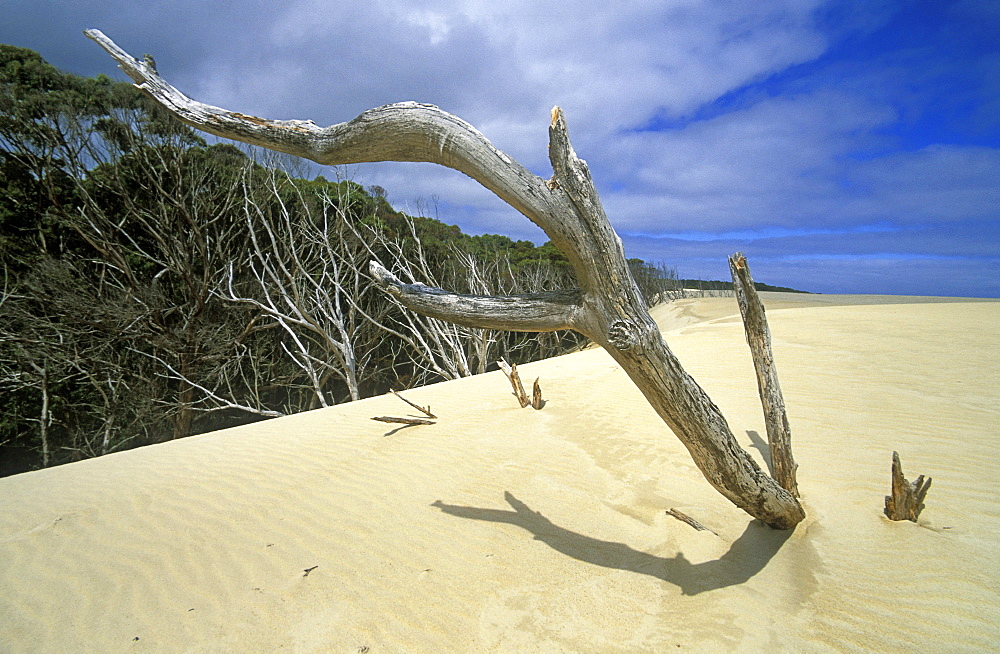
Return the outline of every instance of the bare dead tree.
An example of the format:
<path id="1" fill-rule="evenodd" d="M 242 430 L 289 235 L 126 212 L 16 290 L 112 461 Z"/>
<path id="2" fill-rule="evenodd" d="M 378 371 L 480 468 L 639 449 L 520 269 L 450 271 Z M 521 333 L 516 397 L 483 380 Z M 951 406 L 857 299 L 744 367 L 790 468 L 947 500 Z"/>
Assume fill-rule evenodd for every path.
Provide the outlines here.
<path id="1" fill-rule="evenodd" d="M 318 197 L 318 206 L 312 206 L 295 184 L 289 182 L 280 171 L 270 168 L 261 175 L 243 177 L 242 184 L 265 184 L 268 190 L 260 200 L 252 189 L 244 188 L 242 209 L 251 246 L 241 259 L 238 271 L 231 264 L 220 294 L 227 300 L 254 307 L 282 330 L 288 338 L 282 344 L 286 354 L 307 376 L 315 401 L 313 407 L 326 407 L 338 402 L 330 393 L 331 378 L 336 378 L 346 386 L 350 400 L 360 399 L 367 357 L 359 343 L 372 328 L 359 311 L 359 302 L 369 286 L 362 270 L 368 255 L 361 238 L 333 197 Z M 237 276 L 253 278 L 253 291 L 235 284 Z"/>
<path id="2" fill-rule="evenodd" d="M 37 438 L 27 438 L 43 467 L 68 460 L 111 452 L 142 434 L 145 405 L 135 381 L 142 374 L 125 346 L 107 337 L 133 318 L 126 312 L 116 312 L 98 298 L 84 271 L 69 260 L 37 262 L 31 274 L 22 278 L 17 293 L 5 288 L 0 297 L 0 386 L 10 409 L 17 413 L 19 395 L 37 394 L 36 415 L 22 415 L 21 421 L 37 426 Z"/>
<path id="3" fill-rule="evenodd" d="M 87 30 L 86 35 L 102 46 L 141 89 L 187 124 L 217 135 L 308 158 L 323 165 L 383 161 L 417 161 L 441 164 L 467 174 L 537 224 L 570 261 L 581 288 L 512 297 L 460 295 L 424 285 L 403 283 L 375 261 L 371 270 L 383 286 L 409 308 L 429 316 L 470 327 L 523 331 L 577 330 L 606 349 L 623 368 L 665 422 L 681 440 L 708 481 L 734 504 L 775 528 L 791 528 L 805 517 L 803 509 L 795 498 L 759 468 L 737 442 L 719 409 L 683 368 L 662 337 L 630 273 L 622 245 L 605 214 L 587 166 L 572 149 L 563 112 L 554 107 L 549 132 L 549 155 L 554 174 L 548 181 L 538 177 L 497 149 L 471 125 L 435 106 L 408 102 L 367 110 L 352 121 L 323 128 L 310 121 L 276 121 L 221 109 L 194 101 L 166 82 L 151 66 L 132 57 L 97 30 Z"/>

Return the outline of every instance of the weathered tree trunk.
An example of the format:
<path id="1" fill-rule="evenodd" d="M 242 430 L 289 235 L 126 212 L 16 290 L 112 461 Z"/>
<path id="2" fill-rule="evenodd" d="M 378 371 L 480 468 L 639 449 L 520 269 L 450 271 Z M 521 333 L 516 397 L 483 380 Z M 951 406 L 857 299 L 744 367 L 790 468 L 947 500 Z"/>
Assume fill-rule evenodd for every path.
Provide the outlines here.
<path id="1" fill-rule="evenodd" d="M 770 333 L 763 304 L 756 290 L 745 256 L 739 252 L 728 258 L 736 296 L 744 323 L 747 341 L 751 350 L 760 397 L 762 402 L 769 445 L 772 475 L 777 482 L 794 496 L 799 497 L 796 476 L 797 465 L 792 457 L 790 428 L 773 358 Z"/>
<path id="2" fill-rule="evenodd" d="M 898 453 L 894 451 L 892 459 L 892 480 L 891 495 L 885 496 L 885 513 L 889 519 L 896 521 L 907 520 L 916 522 L 920 513 L 924 508 L 923 502 L 931 485 L 932 477 L 925 480 L 922 474 L 912 483 L 908 482 L 904 476 Z"/>
<path id="3" fill-rule="evenodd" d="M 708 481 L 736 505 L 775 528 L 792 528 L 805 514 L 796 499 L 759 468 L 737 442 L 718 408 L 682 367 L 661 336 L 632 277 L 620 241 L 605 214 L 587 166 L 573 151 L 562 111 L 554 107 L 549 132 L 549 156 L 555 173 L 549 181 L 539 178 L 499 150 L 471 125 L 435 106 L 408 102 L 367 110 L 352 121 L 322 128 L 310 121 L 273 121 L 195 102 L 170 85 L 147 64 L 130 56 L 96 29 L 85 33 L 111 54 L 140 89 L 171 111 L 180 121 L 213 134 L 304 157 L 325 165 L 386 161 L 413 161 L 437 163 L 467 174 L 537 224 L 570 260 L 581 289 L 511 297 L 459 295 L 418 284 L 404 284 L 373 261 L 372 273 L 377 282 L 412 310 L 470 327 L 527 331 L 577 330 L 605 348 L 625 370 L 663 420 L 683 442 Z"/>

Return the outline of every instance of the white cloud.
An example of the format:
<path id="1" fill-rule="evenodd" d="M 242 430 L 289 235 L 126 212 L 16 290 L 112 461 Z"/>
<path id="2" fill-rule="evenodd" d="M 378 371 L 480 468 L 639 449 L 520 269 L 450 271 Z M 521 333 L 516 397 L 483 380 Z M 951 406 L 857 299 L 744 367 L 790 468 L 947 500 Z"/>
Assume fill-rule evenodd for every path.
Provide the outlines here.
<path id="1" fill-rule="evenodd" d="M 1000 204 L 1000 150 L 991 148 L 932 145 L 913 152 L 901 152 L 863 163 L 853 173 L 856 180 L 869 188 L 867 213 L 873 216 L 892 215 L 901 223 L 934 223 L 964 221 L 978 221 L 995 217 Z"/>
<path id="2" fill-rule="evenodd" d="M 857 135 L 885 125 L 895 117 L 893 111 L 848 94 L 823 90 L 808 95 L 765 99 L 749 107 L 674 130 L 625 134 L 609 145 L 614 163 L 608 170 L 612 187 L 616 182 L 625 190 L 606 194 L 605 201 L 620 221 L 623 230 L 652 232 L 699 229 L 713 231 L 751 227 L 807 225 L 818 220 L 847 219 L 829 205 L 836 198 L 843 199 L 844 191 L 838 185 L 847 165 L 842 158 L 858 145 Z"/>
<path id="3" fill-rule="evenodd" d="M 198 100 L 266 117 L 311 119 L 323 125 L 344 121 L 373 106 L 404 100 L 430 101 L 472 123 L 497 145 L 539 175 L 548 178 L 547 131 L 550 108 L 557 103 L 565 110 L 576 151 L 589 162 L 611 220 L 623 233 L 631 255 L 653 258 L 668 245 L 688 261 L 715 259 L 718 249 L 752 244 L 789 252 L 880 254 L 857 249 L 863 243 L 914 248 L 921 253 L 975 251 L 970 224 L 981 230 L 998 219 L 1000 154 L 996 148 L 966 145 L 996 131 L 1000 88 L 995 47 L 969 59 L 969 44 L 996 31 L 996 2 L 964 0 L 937 11 L 942 20 L 961 21 L 941 28 L 938 42 L 922 38 L 875 54 L 851 48 L 900 15 L 908 26 L 921 18 L 892 0 L 643 0 L 630 3 L 466 0 L 293 0 L 283 3 L 151 3 L 85 0 L 64 7 L 41 0 L 11 14 L 19 24 L 6 31 L 33 34 L 30 44 L 61 65 L 86 60 L 86 73 L 115 71 L 109 60 L 78 33 L 82 27 L 98 27 L 133 53 L 153 52 L 165 76 Z M 385 186 L 395 205 L 412 208 L 436 195 L 441 219 L 474 232 L 492 231 L 544 240 L 528 221 L 461 174 L 433 166 L 377 164 L 351 167 L 357 182 Z M 899 136 L 901 126 L 916 132 L 942 108 L 971 107 L 962 118 L 965 138 L 935 140 L 931 132 L 910 143 Z M 963 234 L 959 240 L 905 230 L 872 236 L 871 225 L 909 227 L 945 223 Z M 700 244 L 627 235 L 690 232 L 726 237 Z M 921 25 L 921 36 L 934 36 L 937 25 Z M 60 54 L 70 43 L 87 56 Z M 979 243 L 996 244 L 996 227 Z"/>

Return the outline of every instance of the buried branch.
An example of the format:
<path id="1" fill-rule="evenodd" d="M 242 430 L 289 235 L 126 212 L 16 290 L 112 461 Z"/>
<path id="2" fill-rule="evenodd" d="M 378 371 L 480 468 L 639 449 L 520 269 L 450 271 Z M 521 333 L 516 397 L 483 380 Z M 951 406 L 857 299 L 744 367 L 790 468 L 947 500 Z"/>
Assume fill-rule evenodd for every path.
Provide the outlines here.
<path id="1" fill-rule="evenodd" d="M 524 388 L 518 372 L 516 364 L 508 364 L 505 360 L 501 359 L 497 364 L 507 377 L 511 384 L 514 394 L 522 408 L 526 407 L 531 403 Z"/>
<path id="2" fill-rule="evenodd" d="M 432 420 L 417 418 L 386 416 L 380 416 L 376 417 L 372 417 L 371 420 L 387 423 L 409 425 L 431 425 L 435 424 Z"/>
<path id="3" fill-rule="evenodd" d="M 401 394 L 394 390 L 390 391 L 399 399 L 408 405 L 416 409 L 431 419 L 437 419 L 437 416 L 430 412 L 430 406 L 422 407 L 404 398 Z"/>
<path id="4" fill-rule="evenodd" d="M 371 273 L 376 282 L 411 310 L 466 326 L 523 331 L 576 330 L 605 348 L 636 384 L 656 412 L 683 443 L 707 480 L 730 501 L 773 527 L 787 529 L 804 519 L 804 511 L 795 497 L 764 472 L 739 445 L 719 409 L 682 366 L 663 339 L 632 276 L 621 243 L 606 216 L 587 165 L 573 150 L 562 110 L 553 108 L 549 130 L 549 157 L 554 172 L 550 180 L 541 179 L 493 146 L 480 132 L 466 122 L 434 106 L 410 102 L 369 109 L 351 121 L 321 128 L 311 121 L 276 121 L 225 110 L 192 100 L 164 80 L 151 65 L 133 58 L 96 29 L 85 33 L 103 47 L 142 90 L 186 124 L 213 134 L 306 158 L 325 165 L 388 161 L 431 162 L 465 173 L 537 224 L 571 263 L 580 289 L 516 297 L 488 297 L 455 294 L 418 284 L 403 284 L 384 268 L 373 263 Z"/>
<path id="5" fill-rule="evenodd" d="M 408 405 L 424 414 L 427 418 L 398 417 L 388 416 L 371 417 L 372 420 L 389 423 L 408 425 L 433 425 L 438 417 L 431 412 L 429 406 L 422 407 L 408 400 L 394 390 L 392 390 L 393 395 Z"/>

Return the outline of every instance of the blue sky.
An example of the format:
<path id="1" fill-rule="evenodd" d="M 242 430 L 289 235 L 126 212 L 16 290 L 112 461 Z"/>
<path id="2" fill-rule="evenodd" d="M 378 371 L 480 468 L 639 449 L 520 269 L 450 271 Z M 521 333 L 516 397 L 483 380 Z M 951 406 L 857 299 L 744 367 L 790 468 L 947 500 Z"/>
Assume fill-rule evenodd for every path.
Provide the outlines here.
<path id="1" fill-rule="evenodd" d="M 6 0 L 0 41 L 34 49 L 59 68 L 87 76 L 103 72 L 123 78 L 109 58 L 80 31 L 96 26 L 134 55 L 152 52 L 163 75 L 188 95 L 210 104 L 273 118 L 311 119 L 323 125 L 348 120 L 367 108 L 406 99 L 434 103 L 472 123 L 503 150 L 544 178 L 550 175 L 546 152 L 549 109 L 563 106 L 576 151 L 588 161 L 610 218 L 630 255 L 674 265 L 682 277 L 728 278 L 726 255 L 743 250 L 757 280 L 824 293 L 877 293 L 1000 297 L 1000 2 L 990 0 L 882 2 L 750 1 L 587 2 L 355 0 L 291 0 L 281 3 L 192 1 L 129 3 L 112 0 Z M 545 236 L 524 218 L 459 173 L 422 163 L 352 166 L 346 173 L 361 183 L 382 185 L 397 208 L 431 213 L 472 233 L 501 233 L 542 242 Z"/>

